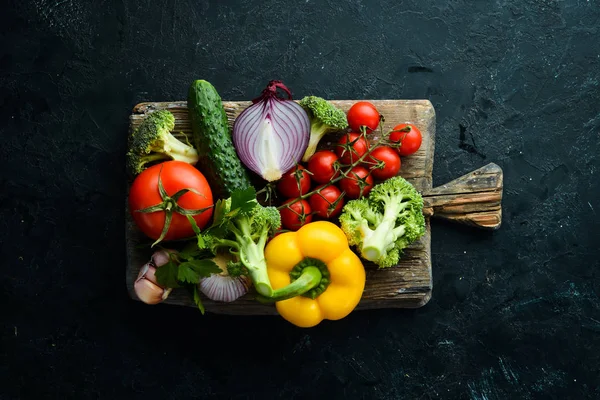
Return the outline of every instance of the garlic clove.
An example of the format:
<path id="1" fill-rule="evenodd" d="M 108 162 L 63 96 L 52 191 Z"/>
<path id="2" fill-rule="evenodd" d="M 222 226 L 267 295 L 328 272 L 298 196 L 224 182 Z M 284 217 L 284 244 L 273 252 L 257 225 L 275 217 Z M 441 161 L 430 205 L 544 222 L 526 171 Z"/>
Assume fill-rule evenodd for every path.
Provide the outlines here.
<path id="1" fill-rule="evenodd" d="M 149 263 L 147 263 L 142 267 L 134 284 L 134 290 L 138 298 L 143 302 L 147 304 L 157 304 L 165 300 L 169 295 L 172 289 L 168 288 L 166 289 L 158 284 L 155 276 L 156 268 Z"/>
<path id="2" fill-rule="evenodd" d="M 150 263 L 145 263 L 140 270 L 136 279 L 136 282 L 144 277 L 148 272 L 151 265 Z"/>
<path id="3" fill-rule="evenodd" d="M 153 265 L 148 265 L 148 267 L 145 273 L 142 278 L 143 278 L 149 281 L 162 288 L 163 287 L 159 284 L 155 275 L 156 271 L 156 267 L 152 266 Z"/>
<path id="4" fill-rule="evenodd" d="M 160 303 L 164 300 L 165 290 L 159 286 L 145 279 L 141 279 L 134 284 L 135 293 L 140 300 L 145 303 L 152 305 Z"/>
<path id="5" fill-rule="evenodd" d="M 170 253 L 177 253 L 173 250 L 167 249 L 162 249 L 153 253 L 152 257 L 151 258 L 152 263 L 157 267 L 160 267 L 168 263 L 170 259 Z"/>
<path id="6" fill-rule="evenodd" d="M 217 274 L 213 274 L 209 277 L 203 278 L 198 285 L 201 292 L 213 301 L 224 302 L 233 302 L 245 294 L 246 294 L 250 285 L 250 280 L 247 276 L 232 277 L 228 275 Z"/>

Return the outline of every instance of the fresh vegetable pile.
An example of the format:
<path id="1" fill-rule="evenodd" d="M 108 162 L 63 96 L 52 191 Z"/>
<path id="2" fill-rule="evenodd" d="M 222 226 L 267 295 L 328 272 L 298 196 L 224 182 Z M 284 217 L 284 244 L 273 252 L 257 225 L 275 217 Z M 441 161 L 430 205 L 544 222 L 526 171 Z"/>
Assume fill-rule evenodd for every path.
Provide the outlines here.
<path id="1" fill-rule="evenodd" d="M 176 288 L 186 288 L 203 314 L 202 298 L 231 303 L 246 295 L 261 303 L 273 304 L 284 319 L 300 327 L 312 327 L 324 320 L 338 320 L 350 314 L 360 302 L 367 281 L 363 262 L 370 261 L 382 269 L 397 265 L 405 248 L 425 234 L 422 196 L 412 185 L 399 175 L 402 157 L 409 157 L 418 151 L 423 139 L 415 124 L 399 122 L 391 132 L 383 132 L 382 123 L 384 116 L 369 102 L 359 101 L 345 113 L 323 98 L 310 95 L 294 102 L 291 91 L 280 81 L 271 81 L 251 105 L 238 115 L 230 129 L 220 96 L 209 82 L 197 79 L 189 88 L 188 107 L 192 136 L 180 141 L 175 134 L 175 118 L 167 109 L 149 113 L 130 136 L 126 165 L 132 178 L 128 204 L 133 220 L 142 233 L 152 240 L 153 255 L 140 271 L 134 286 L 138 298 L 148 304 L 161 303 Z M 333 148 L 323 146 L 325 136 L 335 142 Z"/>

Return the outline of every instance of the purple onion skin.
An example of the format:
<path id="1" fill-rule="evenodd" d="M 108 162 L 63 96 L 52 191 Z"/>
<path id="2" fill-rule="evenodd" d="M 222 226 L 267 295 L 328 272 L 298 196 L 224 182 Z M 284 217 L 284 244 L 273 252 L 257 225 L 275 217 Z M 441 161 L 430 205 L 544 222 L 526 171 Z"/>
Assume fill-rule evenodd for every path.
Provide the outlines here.
<path id="1" fill-rule="evenodd" d="M 233 143 L 239 158 L 246 167 L 260 176 L 267 181 L 276 181 L 286 172 L 294 167 L 302 158 L 310 140 L 310 121 L 308 115 L 304 109 L 292 100 L 291 91 L 280 81 L 270 81 L 259 97 L 252 100 L 252 105 L 241 112 L 234 122 L 233 133 Z M 278 97 L 276 89 L 282 89 L 287 95 L 287 99 Z M 260 134 L 266 130 L 274 135 L 266 139 Z M 257 142 L 262 139 L 262 143 Z"/>

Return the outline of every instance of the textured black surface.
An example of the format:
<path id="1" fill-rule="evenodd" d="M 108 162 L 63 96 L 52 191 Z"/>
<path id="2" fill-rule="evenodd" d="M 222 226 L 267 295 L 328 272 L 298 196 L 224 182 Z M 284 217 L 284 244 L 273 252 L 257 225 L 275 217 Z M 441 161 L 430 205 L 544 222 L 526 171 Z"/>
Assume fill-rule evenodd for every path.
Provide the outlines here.
<path id="1" fill-rule="evenodd" d="M 0 280 L 0 397 L 4 399 L 53 398 L 215 398 L 532 399 L 599 398 L 600 332 L 599 222 L 600 10 L 595 0 L 401 1 L 299 1 L 229 2 L 180 0 L 148 1 L 9 0 L 0 13 L 0 247 L 3 258 Z M 315 94 L 334 99 L 384 98 L 431 99 L 439 115 L 433 185 L 441 184 L 492 161 L 505 171 L 504 221 L 500 231 L 489 233 L 436 221 L 432 227 L 434 295 L 423 309 L 358 312 L 339 322 L 325 323 L 312 330 L 300 330 L 275 317 L 200 316 L 194 309 L 165 306 L 148 307 L 127 298 L 124 276 L 124 158 L 128 116 L 134 104 L 143 101 L 184 100 L 189 83 L 198 77 L 211 81 L 225 99 L 246 100 L 255 97 L 270 79 L 281 78 L 297 95 Z"/>

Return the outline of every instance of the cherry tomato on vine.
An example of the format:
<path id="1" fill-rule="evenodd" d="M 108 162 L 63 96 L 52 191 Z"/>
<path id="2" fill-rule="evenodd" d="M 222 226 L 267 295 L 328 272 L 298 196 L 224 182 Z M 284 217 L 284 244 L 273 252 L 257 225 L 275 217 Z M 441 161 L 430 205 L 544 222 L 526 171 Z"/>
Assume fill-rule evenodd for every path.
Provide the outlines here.
<path id="1" fill-rule="evenodd" d="M 150 167 L 141 172 L 135 179 L 130 187 L 128 203 L 133 220 L 142 232 L 149 237 L 155 240 L 159 239 L 165 226 L 167 213 L 173 217 L 168 225 L 168 230 L 162 240 L 168 241 L 190 237 L 194 236 L 194 231 L 186 216 L 178 212 L 178 210 L 200 210 L 213 206 L 213 197 L 211 189 L 204 175 L 192 165 L 179 161 L 167 161 Z M 213 213 L 213 208 L 209 208 L 192 216 L 200 230 L 207 225 Z M 159 188 L 159 176 L 166 195 L 161 195 Z M 190 189 L 196 192 L 189 191 L 177 196 L 175 194 L 183 189 Z M 157 205 L 156 210 L 140 211 Z"/>
<path id="2" fill-rule="evenodd" d="M 284 174 L 277 184 L 277 188 L 284 197 L 291 198 L 296 198 L 309 191 L 311 186 L 311 179 L 309 174 L 303 166 L 298 165 Z"/>
<path id="3" fill-rule="evenodd" d="M 341 213 L 344 203 L 342 193 L 339 188 L 334 185 L 327 186 L 323 185 L 316 189 L 321 189 L 320 191 L 310 196 L 309 201 L 312 210 L 315 214 L 324 219 L 330 219 L 337 216 Z"/>
<path id="4" fill-rule="evenodd" d="M 372 103 L 364 101 L 359 101 L 351 106 L 347 113 L 348 124 L 352 131 L 361 132 L 361 126 L 367 126 L 366 132 L 369 133 L 376 129 L 379 124 L 381 116 L 376 108 Z"/>
<path id="5" fill-rule="evenodd" d="M 339 175 L 339 172 L 337 164 L 338 160 L 338 156 L 333 151 L 327 150 L 321 150 L 314 153 L 311 157 L 308 162 L 307 168 L 310 172 L 312 174 L 311 179 L 318 183 L 326 183 L 330 181 L 335 177 Z"/>
<path id="6" fill-rule="evenodd" d="M 345 178 L 340 180 L 340 188 L 345 191 L 348 198 L 352 199 L 356 199 L 362 196 L 366 196 L 372 189 L 374 182 L 373 178 L 365 167 L 357 166 L 351 169 Z"/>
<path id="7" fill-rule="evenodd" d="M 335 151 L 341 162 L 343 164 L 349 165 L 359 160 L 369 149 L 369 144 L 363 135 L 353 132 L 351 133 L 345 133 L 338 141 Z"/>
<path id="8" fill-rule="evenodd" d="M 392 142 L 401 143 L 400 147 L 397 148 L 397 151 L 400 156 L 407 156 L 415 153 L 420 147 L 422 143 L 422 135 L 419 129 L 413 124 L 404 123 L 398 125 L 393 128 L 393 132 L 389 136 L 389 140 Z"/>
<path id="9" fill-rule="evenodd" d="M 397 175 L 401 167 L 401 159 L 397 152 L 392 148 L 388 146 L 380 146 L 376 148 L 369 154 L 367 162 L 372 174 L 376 179 L 385 180 Z M 378 167 L 382 166 L 382 168 Z"/>
<path id="10" fill-rule="evenodd" d="M 289 199 L 283 203 L 284 206 L 280 211 L 282 226 L 286 229 L 295 231 L 304 225 L 310 223 L 312 220 L 312 211 L 308 201 L 301 199 Z"/>

